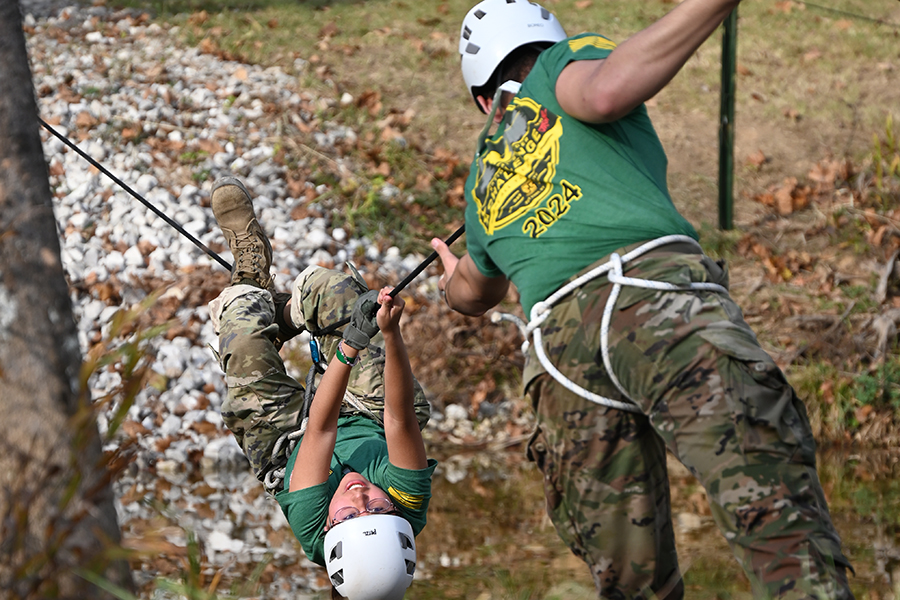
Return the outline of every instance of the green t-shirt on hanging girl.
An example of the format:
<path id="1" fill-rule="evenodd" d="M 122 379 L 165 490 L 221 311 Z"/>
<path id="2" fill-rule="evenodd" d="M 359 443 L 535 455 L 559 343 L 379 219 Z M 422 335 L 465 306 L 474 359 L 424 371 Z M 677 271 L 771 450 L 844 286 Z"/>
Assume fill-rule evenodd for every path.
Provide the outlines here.
<path id="1" fill-rule="evenodd" d="M 415 536 L 425 527 L 431 492 L 432 474 L 438 462 L 429 458 L 427 468 L 420 470 L 400 469 L 389 462 L 384 429 L 374 421 L 364 416 L 340 417 L 330 474 L 326 482 L 289 493 L 290 476 L 296 461 L 299 443 L 286 464 L 285 488 L 276 494 L 276 498 L 302 548 L 311 561 L 324 566 L 324 526 L 328 517 L 329 504 L 340 482 L 345 467 L 362 475 L 389 495 L 399 514 L 411 524 Z"/>
<path id="2" fill-rule="evenodd" d="M 505 275 L 518 287 L 526 316 L 536 302 L 543 300 L 575 274 L 620 247 L 673 234 L 698 237 L 690 223 L 680 215 L 670 199 L 666 180 L 667 158 L 643 104 L 618 121 L 594 126 L 565 115 L 554 96 L 557 77 L 571 61 L 607 58 L 616 44 L 596 34 L 584 34 L 560 42 L 543 52 L 510 104 L 498 129 L 476 153 L 466 185 L 466 224 L 468 252 L 481 273 L 490 277 Z"/>

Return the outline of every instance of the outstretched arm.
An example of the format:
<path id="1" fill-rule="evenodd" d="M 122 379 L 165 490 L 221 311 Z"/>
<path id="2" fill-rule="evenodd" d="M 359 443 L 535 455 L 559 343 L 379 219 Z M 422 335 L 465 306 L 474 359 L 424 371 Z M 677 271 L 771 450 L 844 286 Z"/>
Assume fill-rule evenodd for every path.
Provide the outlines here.
<path id="1" fill-rule="evenodd" d="M 463 314 L 471 316 L 479 316 L 502 301 L 509 287 L 509 280 L 504 277 L 487 277 L 480 272 L 468 253 L 458 260 L 441 239 L 433 238 L 432 246 L 438 254 L 444 267 L 445 272 L 438 285 L 445 294 L 445 299 L 449 307 Z"/>
<path id="2" fill-rule="evenodd" d="M 394 466 L 406 469 L 415 470 L 427 468 L 427 459 L 423 440 L 414 409 L 414 384 L 407 351 L 400 329 L 399 324 L 405 303 L 401 297 L 392 298 L 390 294 L 391 288 L 386 287 L 381 290 L 378 300 L 381 306 L 376 316 L 385 344 L 385 369 L 384 374 L 385 398 L 384 424 L 389 460 Z"/>
<path id="3" fill-rule="evenodd" d="M 670 82 L 691 56 L 739 4 L 740 0 L 685 0 L 662 18 L 622 43 L 604 60 L 575 61 L 564 68 L 557 81 L 556 88 L 557 101 L 566 113 L 582 121 L 600 123 L 615 121 L 655 95 Z"/>
<path id="4" fill-rule="evenodd" d="M 366 348 L 372 336 L 378 332 L 378 325 L 371 320 L 376 298 L 375 291 L 369 291 L 358 298 L 353 306 L 350 321 L 344 328 L 343 337 L 320 383 L 311 406 L 307 426 L 302 439 L 291 477 L 289 490 L 294 491 L 322 483 L 327 480 L 336 441 L 338 420 L 342 401 L 349 379 L 351 370 L 359 351 Z"/>
<path id="5" fill-rule="evenodd" d="M 289 491 L 295 491 L 322 483 L 327 480 L 336 441 L 338 419 L 343 398 L 349 380 L 351 366 L 339 360 L 337 352 L 330 362 L 322 378 L 310 407 L 308 424 L 301 441 L 294 467 L 290 477 Z M 339 346 L 339 350 L 351 363 L 356 357 L 359 351 L 342 342 Z"/>

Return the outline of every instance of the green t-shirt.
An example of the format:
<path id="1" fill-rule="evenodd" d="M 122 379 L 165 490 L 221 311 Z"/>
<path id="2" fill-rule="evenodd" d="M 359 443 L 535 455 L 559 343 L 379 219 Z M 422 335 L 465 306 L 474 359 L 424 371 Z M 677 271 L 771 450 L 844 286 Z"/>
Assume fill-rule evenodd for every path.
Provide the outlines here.
<path id="1" fill-rule="evenodd" d="M 275 495 L 296 537 L 310 560 L 324 567 L 324 528 L 328 515 L 329 504 L 340 482 L 344 467 L 359 473 L 390 496 L 399 514 L 411 524 L 414 535 L 418 535 L 426 523 L 426 515 L 431 495 L 431 478 L 437 462 L 430 458 L 426 469 L 416 470 L 400 469 L 388 461 L 387 445 L 383 428 L 367 417 L 353 416 L 339 418 L 336 444 L 327 482 L 289 493 L 290 477 L 297 457 L 298 445 L 287 463 L 284 489 Z"/>
<path id="2" fill-rule="evenodd" d="M 555 84 L 560 73 L 571 61 L 607 58 L 616 44 L 596 34 L 584 34 L 560 42 L 543 52 L 508 108 L 496 132 L 476 153 L 466 185 L 466 224 L 468 252 L 481 273 L 490 277 L 505 275 L 518 287 L 526 316 L 535 302 L 543 300 L 575 274 L 618 248 L 674 233 L 698 238 L 693 226 L 679 214 L 670 197 L 666 180 L 667 158 L 643 104 L 616 122 L 593 125 L 565 115 L 555 97 Z"/>

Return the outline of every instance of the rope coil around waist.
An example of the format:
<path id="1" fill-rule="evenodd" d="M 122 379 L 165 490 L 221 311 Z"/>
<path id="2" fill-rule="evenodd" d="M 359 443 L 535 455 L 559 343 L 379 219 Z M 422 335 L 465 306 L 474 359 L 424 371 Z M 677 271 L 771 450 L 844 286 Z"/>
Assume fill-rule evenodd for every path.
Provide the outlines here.
<path id="1" fill-rule="evenodd" d="M 624 276 L 623 265 L 659 247 L 678 242 L 687 242 L 700 247 L 692 237 L 681 235 L 671 235 L 655 239 L 621 256 L 617 253 L 611 254 L 608 261 L 575 279 L 532 307 L 530 314 L 531 321 L 527 324 L 515 315 L 495 312 L 491 317 L 494 322 L 506 320 L 516 323 L 525 338 L 522 347 L 523 352 L 527 351 L 532 337 L 536 354 L 541 364 L 554 379 L 570 391 L 581 397 L 600 405 L 634 413 L 643 413 L 625 390 L 613 371 L 608 348 L 609 328 L 614 308 L 622 287 L 627 286 L 665 291 L 703 290 L 727 293 L 727 289 L 718 283 L 694 282 L 685 286 L 671 283 Z M 574 290 L 604 274 L 613 286 L 605 306 L 601 322 L 601 351 L 604 365 L 613 384 L 629 402 L 623 402 L 604 397 L 583 388 L 568 378 L 553 365 L 543 348 L 541 326 L 549 316 L 553 306 Z"/>

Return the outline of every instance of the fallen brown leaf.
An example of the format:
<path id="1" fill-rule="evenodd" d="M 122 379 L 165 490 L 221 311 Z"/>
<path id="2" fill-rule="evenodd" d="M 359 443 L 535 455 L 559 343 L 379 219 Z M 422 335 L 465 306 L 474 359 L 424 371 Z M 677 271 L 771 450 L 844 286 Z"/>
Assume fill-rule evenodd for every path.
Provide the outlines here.
<path id="1" fill-rule="evenodd" d="M 746 160 L 747 164 L 754 166 L 758 169 L 769 160 L 765 155 L 762 150 L 757 150 L 756 152 L 748 156 Z"/>
<path id="2" fill-rule="evenodd" d="M 148 434 L 150 431 L 139 422 L 131 420 L 127 420 L 122 423 L 121 428 L 125 434 L 132 438 L 136 438 Z"/>
<path id="3" fill-rule="evenodd" d="M 790 13 L 794 7 L 794 3 L 790 0 L 785 0 L 774 3 L 774 10 L 781 12 L 785 14 L 790 14 Z"/>
<path id="4" fill-rule="evenodd" d="M 201 25 L 209 20 L 209 13 L 205 10 L 204 10 L 191 14 L 188 20 L 188 23 L 195 26 Z"/>
<path id="5" fill-rule="evenodd" d="M 810 50 L 804 54 L 802 60 L 805 62 L 811 62 L 821 58 L 822 54 L 820 50 L 814 48 Z"/>
<path id="6" fill-rule="evenodd" d="M 86 111 L 81 111 L 76 117 L 76 126 L 81 127 L 92 127 L 98 123 L 98 120 L 90 113 Z"/>
<path id="7" fill-rule="evenodd" d="M 783 111 L 784 116 L 791 119 L 795 121 L 799 120 L 801 116 L 798 110 L 794 108 L 785 108 Z"/>
<path id="8" fill-rule="evenodd" d="M 335 22 L 331 21 L 320 29 L 317 36 L 321 39 L 333 37 L 339 33 L 339 30 Z"/>
<path id="9" fill-rule="evenodd" d="M 218 44 L 213 40 L 207 37 L 202 40 L 198 46 L 201 52 L 207 54 L 215 54 L 218 50 Z"/>

